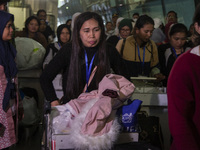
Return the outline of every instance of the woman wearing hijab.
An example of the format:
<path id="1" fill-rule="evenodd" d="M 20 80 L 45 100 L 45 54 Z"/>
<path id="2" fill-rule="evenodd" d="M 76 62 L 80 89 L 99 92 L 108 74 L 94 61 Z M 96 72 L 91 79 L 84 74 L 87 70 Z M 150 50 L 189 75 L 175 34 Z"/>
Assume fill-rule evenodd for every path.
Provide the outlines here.
<path id="1" fill-rule="evenodd" d="M 111 36 L 107 39 L 107 43 L 108 43 L 114 46 L 115 48 L 119 40 L 124 40 L 125 43 L 126 38 L 131 35 L 132 31 L 132 23 L 131 19 L 124 19 L 122 20 L 121 20 L 118 26 L 118 29 L 119 33 L 120 34 Z"/>
<path id="2" fill-rule="evenodd" d="M 13 15 L 6 12 L 0 11 L 0 18 L 1 22 L 0 27 L 0 149 L 6 149 L 12 145 L 16 143 L 16 136 L 17 122 L 17 118 L 18 112 L 17 114 L 18 106 L 18 97 L 16 93 L 17 92 L 16 85 L 16 79 L 17 69 L 16 64 L 14 60 L 16 56 L 16 51 L 14 47 L 10 44 L 9 40 L 11 40 L 13 32 L 12 25 L 14 20 L 14 16 Z"/>
<path id="3" fill-rule="evenodd" d="M 119 31 L 118 27 L 120 23 L 124 18 L 123 17 L 119 17 L 117 20 L 115 30 L 114 35 L 119 36 Z"/>
<path id="4" fill-rule="evenodd" d="M 58 41 L 54 43 L 49 44 L 49 46 L 47 48 L 46 56 L 44 60 L 43 67 L 44 68 L 53 58 L 62 47 L 65 44 L 70 41 L 71 37 L 71 31 L 68 25 L 64 24 L 60 25 L 57 29 L 57 35 Z"/>
<path id="5" fill-rule="evenodd" d="M 58 41 L 54 43 L 52 43 L 48 46 L 47 50 L 47 54 L 44 60 L 43 67 L 44 69 L 53 58 L 57 53 L 63 46 L 64 45 L 70 41 L 71 37 L 71 31 L 69 26 L 65 24 L 60 25 L 57 29 L 57 35 Z M 53 81 L 54 87 L 54 88 L 56 92 L 57 97 L 61 98 L 63 94 L 62 83 L 62 75 L 60 72 L 55 78 Z"/>

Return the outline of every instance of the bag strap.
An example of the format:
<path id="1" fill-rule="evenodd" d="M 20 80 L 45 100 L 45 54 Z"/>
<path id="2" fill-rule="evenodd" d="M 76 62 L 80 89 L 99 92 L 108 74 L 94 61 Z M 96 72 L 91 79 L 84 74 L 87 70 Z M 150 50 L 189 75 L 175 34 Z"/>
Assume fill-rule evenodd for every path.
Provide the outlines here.
<path id="1" fill-rule="evenodd" d="M 121 56 L 123 56 L 124 47 L 125 45 L 126 39 L 127 38 L 123 39 L 122 48 L 121 46 L 121 50 L 120 53 L 121 51 Z"/>
<path id="2" fill-rule="evenodd" d="M 46 52 L 43 60 L 43 62 L 49 53 L 51 48 L 52 50 L 52 57 L 54 57 L 54 54 L 58 52 L 58 50 L 59 49 L 55 48 L 54 43 L 51 43 L 51 45 L 50 43 L 46 49 Z"/>
<path id="3" fill-rule="evenodd" d="M 83 90 L 83 93 L 85 93 L 87 89 L 87 88 L 90 84 L 96 72 L 97 68 L 97 66 L 95 66 L 90 76 L 88 83 L 88 85 L 86 84 Z"/>
<path id="4" fill-rule="evenodd" d="M 58 49 L 52 45 L 50 48 L 52 49 L 52 52 L 53 58 L 54 56 L 58 51 Z"/>

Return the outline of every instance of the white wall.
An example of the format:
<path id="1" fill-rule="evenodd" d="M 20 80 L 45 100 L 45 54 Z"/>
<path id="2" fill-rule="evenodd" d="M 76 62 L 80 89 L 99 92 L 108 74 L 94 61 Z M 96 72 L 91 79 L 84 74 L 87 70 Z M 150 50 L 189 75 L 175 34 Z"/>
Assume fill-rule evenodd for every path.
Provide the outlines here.
<path id="1" fill-rule="evenodd" d="M 21 30 L 23 29 L 25 25 L 25 21 L 30 15 L 30 9 L 28 8 L 10 7 L 9 8 L 9 12 L 14 15 L 15 20 L 14 21 L 14 25 L 15 23 L 16 30 Z"/>

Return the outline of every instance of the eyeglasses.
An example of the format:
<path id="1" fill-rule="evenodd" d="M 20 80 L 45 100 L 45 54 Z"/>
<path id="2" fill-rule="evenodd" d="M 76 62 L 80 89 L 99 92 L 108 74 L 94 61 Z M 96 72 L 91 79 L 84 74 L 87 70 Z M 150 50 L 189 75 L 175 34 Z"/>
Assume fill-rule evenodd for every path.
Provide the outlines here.
<path id="1" fill-rule="evenodd" d="M 124 32 L 130 32 L 130 29 L 122 29 L 119 31 Z"/>

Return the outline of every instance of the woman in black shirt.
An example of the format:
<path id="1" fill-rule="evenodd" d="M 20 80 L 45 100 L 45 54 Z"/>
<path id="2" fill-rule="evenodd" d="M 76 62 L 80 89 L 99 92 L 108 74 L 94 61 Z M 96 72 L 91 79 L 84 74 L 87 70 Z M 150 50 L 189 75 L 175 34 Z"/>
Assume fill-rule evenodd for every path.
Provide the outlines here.
<path id="1" fill-rule="evenodd" d="M 41 76 L 41 86 L 44 92 L 46 99 L 51 102 L 51 106 L 55 106 L 59 104 L 59 100 L 56 96 L 55 91 L 53 87 L 52 82 L 55 77 L 60 70 L 64 69 L 63 76 L 63 82 L 64 96 L 62 99 L 64 103 L 65 103 L 72 99 L 76 98 L 83 92 L 89 92 L 98 88 L 98 85 L 101 80 L 106 74 L 111 73 L 111 68 L 114 73 L 126 76 L 126 69 L 125 69 L 121 58 L 119 54 L 115 48 L 106 45 L 105 37 L 105 32 L 102 17 L 96 13 L 92 12 L 86 12 L 79 15 L 76 19 L 71 43 L 65 45 L 57 54 L 49 64 L 44 70 Z M 95 72 L 92 78 L 91 83 L 89 79 L 93 71 Z"/>
<path id="2" fill-rule="evenodd" d="M 168 77 L 172 68 L 173 65 L 176 60 L 181 54 L 190 49 L 191 48 L 187 46 L 187 28 L 184 24 L 178 23 L 174 24 L 172 24 L 169 31 L 169 43 L 162 45 L 158 47 L 159 61 L 161 69 L 160 69 L 162 74 L 166 76 L 166 78 L 167 79 L 163 80 L 163 85 L 166 86 L 167 84 Z"/>

